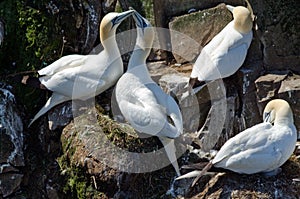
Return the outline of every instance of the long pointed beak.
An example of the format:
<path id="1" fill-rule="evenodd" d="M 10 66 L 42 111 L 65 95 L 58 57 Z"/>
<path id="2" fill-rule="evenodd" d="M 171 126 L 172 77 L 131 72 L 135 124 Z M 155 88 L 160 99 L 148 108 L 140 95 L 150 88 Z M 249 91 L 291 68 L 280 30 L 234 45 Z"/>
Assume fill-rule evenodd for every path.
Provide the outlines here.
<path id="1" fill-rule="evenodd" d="M 271 112 L 266 112 L 265 114 L 264 112 L 263 118 L 264 122 L 270 122 L 271 114 Z"/>
<path id="2" fill-rule="evenodd" d="M 138 27 L 143 29 L 147 27 L 151 26 L 149 21 L 139 14 L 138 12 L 131 8 L 131 9 L 135 11 L 133 15 L 134 21 L 135 19 L 136 24 Z"/>
<path id="3" fill-rule="evenodd" d="M 134 10 L 129 10 L 118 14 L 116 18 L 114 18 L 113 23 L 113 25 L 121 23 L 122 21 L 134 13 Z"/>
<path id="4" fill-rule="evenodd" d="M 234 12 L 233 11 L 235 7 L 230 5 L 226 5 L 226 7 L 230 12 Z"/>

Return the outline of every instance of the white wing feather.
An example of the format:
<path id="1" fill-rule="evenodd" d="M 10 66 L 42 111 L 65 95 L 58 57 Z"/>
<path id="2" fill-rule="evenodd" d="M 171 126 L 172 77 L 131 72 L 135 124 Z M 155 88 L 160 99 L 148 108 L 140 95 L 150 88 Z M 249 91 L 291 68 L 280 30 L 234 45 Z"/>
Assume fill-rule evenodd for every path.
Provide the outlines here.
<path id="1" fill-rule="evenodd" d="M 73 68 L 78 66 L 83 65 L 87 58 L 87 56 L 85 55 L 68 55 L 63 57 L 62 57 L 46 67 L 38 71 L 39 75 L 46 75 L 50 76 L 58 72 L 68 68 Z"/>

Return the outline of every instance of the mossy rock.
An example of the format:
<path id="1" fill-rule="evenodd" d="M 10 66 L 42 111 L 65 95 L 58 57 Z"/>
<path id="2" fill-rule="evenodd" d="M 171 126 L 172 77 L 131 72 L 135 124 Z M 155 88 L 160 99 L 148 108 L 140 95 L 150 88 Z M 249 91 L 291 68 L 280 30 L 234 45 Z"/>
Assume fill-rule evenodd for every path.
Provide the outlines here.
<path id="1" fill-rule="evenodd" d="M 217 34 L 232 20 L 232 15 L 229 10 L 225 6 L 225 4 L 220 4 L 219 6 L 205 10 L 181 16 L 175 18 L 169 23 L 171 39 L 172 51 L 175 58 L 178 63 L 182 63 L 194 61 L 198 56 L 204 46 Z"/>
<path id="2" fill-rule="evenodd" d="M 137 153 L 142 153 L 154 151 L 162 146 L 156 137 L 144 139 L 137 138 L 136 132 L 128 125 L 119 123 L 111 119 L 107 116 L 92 110 L 88 110 L 87 113 L 81 115 L 75 118 L 73 122 L 64 128 L 61 138 L 63 148 L 62 155 L 59 159 L 59 163 L 64 177 L 64 194 L 70 195 L 74 198 L 111 198 L 111 197 L 125 194 L 140 197 L 155 198 L 166 193 L 172 180 L 175 175 L 175 171 L 171 165 L 154 172 L 136 174 L 124 172 L 125 169 L 132 166 L 132 162 L 127 162 L 126 154 L 129 151 Z M 118 163 L 112 165 L 110 160 L 114 160 L 118 162 L 126 161 L 122 164 L 118 170 Z M 153 185 L 149 190 L 149 183 L 144 183 L 151 180 Z M 119 153 L 119 149 L 126 153 Z"/>

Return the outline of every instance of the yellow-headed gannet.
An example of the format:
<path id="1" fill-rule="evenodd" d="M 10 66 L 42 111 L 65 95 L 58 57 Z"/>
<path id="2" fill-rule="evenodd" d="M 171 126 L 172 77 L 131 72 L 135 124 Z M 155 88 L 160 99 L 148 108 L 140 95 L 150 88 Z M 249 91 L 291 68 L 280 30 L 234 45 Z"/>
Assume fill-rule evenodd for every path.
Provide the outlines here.
<path id="1" fill-rule="evenodd" d="M 150 52 L 154 38 L 154 31 L 150 23 L 138 13 L 136 11 L 133 16 L 137 26 L 137 37 L 135 47 L 132 55 L 130 58 L 127 71 L 122 76 L 119 80 L 116 86 L 116 99 L 122 113 L 126 120 L 130 123 L 132 127 L 138 131 L 149 135 L 158 136 L 164 146 L 169 159 L 173 165 L 178 175 L 180 175 L 179 169 L 175 152 L 176 148 L 175 149 L 174 139 L 182 134 L 183 128 L 182 116 L 179 107 L 171 96 L 166 94 L 150 77 L 146 64 L 146 60 Z M 170 118 L 173 122 L 168 122 Z"/>
<path id="2" fill-rule="evenodd" d="M 94 55 L 69 55 L 62 57 L 50 65 L 38 71 L 39 75 L 42 75 L 38 79 L 33 77 L 23 76 L 22 83 L 35 85 L 37 87 L 47 89 L 53 92 L 52 95 L 41 110 L 37 113 L 31 122 L 30 125 L 42 115 L 55 106 L 65 101 L 76 99 L 84 100 L 96 96 L 115 84 L 120 76 L 123 74 L 123 64 L 115 38 L 116 30 L 120 23 L 129 16 L 133 14 L 134 11 L 131 10 L 120 13 L 114 13 L 116 12 L 108 13 L 102 20 L 100 26 L 100 39 L 104 48 L 105 49 L 98 54 Z"/>
<path id="3" fill-rule="evenodd" d="M 243 63 L 246 57 L 247 51 L 251 43 L 252 39 L 252 28 L 253 24 L 251 14 L 247 8 L 240 6 L 235 7 L 228 5 L 225 6 L 233 13 L 233 20 L 205 46 L 202 50 L 193 67 L 189 83 L 192 88 L 196 87 L 201 86 L 201 87 L 195 89 L 195 92 L 199 91 L 205 84 L 205 82 L 213 81 L 214 80 L 227 77 L 235 73 L 240 67 Z"/>
<path id="4" fill-rule="evenodd" d="M 261 173 L 265 173 L 269 175 L 274 175 L 281 171 L 279 167 L 285 163 L 294 151 L 297 139 L 297 131 L 294 123 L 292 110 L 287 102 L 281 99 L 276 99 L 269 102 L 265 107 L 263 115 L 264 122 L 247 129 L 231 138 L 224 144 L 216 155 L 202 171 L 194 171 L 181 176 L 177 179 L 192 177 L 197 177 L 192 185 L 194 185 L 201 176 L 213 166 L 230 170 L 239 173 L 248 174 Z"/>

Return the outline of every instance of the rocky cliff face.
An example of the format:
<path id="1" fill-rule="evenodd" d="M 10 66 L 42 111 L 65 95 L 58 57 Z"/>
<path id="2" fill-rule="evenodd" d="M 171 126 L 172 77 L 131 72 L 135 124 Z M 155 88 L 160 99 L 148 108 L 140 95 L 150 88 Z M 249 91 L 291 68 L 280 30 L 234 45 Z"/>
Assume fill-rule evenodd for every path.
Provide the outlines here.
<path id="1" fill-rule="evenodd" d="M 4 84 L 0 83 L 0 194 L 4 197 L 8 196 L 18 190 L 23 179 L 23 173 L 21 168 L 25 166 L 24 153 L 24 138 L 23 125 L 20 112 L 16 102 L 15 96 L 11 93 L 11 87 Z"/>

